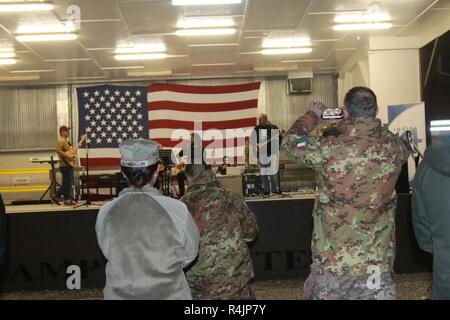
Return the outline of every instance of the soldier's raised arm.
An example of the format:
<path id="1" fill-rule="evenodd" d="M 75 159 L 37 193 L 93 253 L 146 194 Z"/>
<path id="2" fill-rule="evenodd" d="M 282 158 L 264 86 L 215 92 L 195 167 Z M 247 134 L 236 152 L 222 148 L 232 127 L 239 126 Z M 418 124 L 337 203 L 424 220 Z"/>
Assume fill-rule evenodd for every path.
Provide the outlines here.
<path id="1" fill-rule="evenodd" d="M 320 139 L 313 137 L 309 137 L 310 132 L 316 127 L 319 122 L 322 113 L 325 108 L 320 102 L 312 102 L 309 107 L 309 111 L 304 115 L 298 118 L 294 124 L 287 132 L 281 143 L 281 150 L 285 152 L 287 156 L 295 161 L 303 164 L 315 170 L 319 170 L 322 168 L 323 158 L 320 147 Z"/>

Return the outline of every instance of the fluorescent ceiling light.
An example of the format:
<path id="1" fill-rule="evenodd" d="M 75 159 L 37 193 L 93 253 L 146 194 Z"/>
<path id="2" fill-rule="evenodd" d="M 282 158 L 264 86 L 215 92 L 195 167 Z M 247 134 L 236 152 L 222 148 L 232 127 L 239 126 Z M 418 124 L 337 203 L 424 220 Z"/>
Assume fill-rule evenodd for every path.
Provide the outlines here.
<path id="1" fill-rule="evenodd" d="M 298 70 L 298 66 L 287 66 L 285 67 L 255 67 L 254 70 L 258 72 L 265 72 L 282 71 L 291 71 Z"/>
<path id="2" fill-rule="evenodd" d="M 11 71 L 9 72 L 15 74 L 32 73 L 45 73 L 54 72 L 54 70 L 17 70 L 13 71 Z"/>
<path id="3" fill-rule="evenodd" d="M 189 18 L 191 19 L 180 20 L 177 24 L 177 28 L 198 28 L 219 27 L 230 27 L 234 26 L 234 20 L 231 18 Z"/>
<path id="4" fill-rule="evenodd" d="M 17 34 L 35 34 L 39 33 L 43 34 L 50 33 L 60 33 L 71 32 L 75 31 L 75 25 L 71 22 L 67 23 L 44 24 L 26 25 L 20 25 L 16 31 Z"/>
<path id="5" fill-rule="evenodd" d="M 434 127 L 430 128 L 430 131 L 434 132 L 445 131 L 450 131 L 450 126 L 446 126 L 448 127 Z"/>
<path id="6" fill-rule="evenodd" d="M 14 3 L 0 4 L 0 13 L 5 12 L 19 12 L 38 11 L 49 11 L 53 10 L 54 6 L 52 4 L 48 3 L 35 2 L 33 3 Z"/>
<path id="7" fill-rule="evenodd" d="M 123 54 L 144 53 L 152 53 L 163 52 L 166 50 L 166 46 L 164 44 L 160 43 L 161 44 L 155 44 L 137 45 L 133 47 L 120 47 L 116 48 L 115 53 L 118 54 Z"/>
<path id="8" fill-rule="evenodd" d="M 84 77 L 67 77 L 66 80 L 80 80 L 97 79 L 103 79 L 107 77 L 105 76 L 88 76 Z"/>
<path id="9" fill-rule="evenodd" d="M 28 76 L 0 76 L 0 81 L 27 81 L 36 80 L 40 80 L 40 76 L 38 75 L 32 75 Z"/>
<path id="10" fill-rule="evenodd" d="M 312 52 L 312 48 L 281 48 L 277 49 L 263 49 L 261 52 L 262 54 L 267 55 L 288 54 L 303 54 L 310 53 Z"/>
<path id="11" fill-rule="evenodd" d="M 237 29 L 231 28 L 218 28 L 214 29 L 186 29 L 178 30 L 176 31 L 176 35 L 181 36 L 202 36 L 223 35 L 230 35 L 235 33 Z"/>
<path id="12" fill-rule="evenodd" d="M 192 67 L 200 67 L 217 66 L 232 66 L 237 64 L 234 63 L 209 63 L 205 64 L 192 64 Z"/>
<path id="13" fill-rule="evenodd" d="M 378 30 L 389 29 L 392 27 L 392 23 L 383 23 L 379 22 L 381 23 L 365 23 L 345 24 L 341 24 L 335 25 L 333 26 L 333 30 L 338 31 L 342 31 L 363 30 Z"/>
<path id="14" fill-rule="evenodd" d="M 0 59 L 9 58 L 13 58 L 15 57 L 15 53 L 13 52 L 0 52 Z"/>
<path id="15" fill-rule="evenodd" d="M 302 47 L 310 47 L 311 45 L 311 40 L 307 38 L 287 38 L 271 39 L 267 38 L 263 40 L 262 48 L 281 48 Z"/>
<path id="16" fill-rule="evenodd" d="M 434 121 L 431 121 L 431 125 L 432 127 L 435 126 L 443 126 L 450 125 L 450 120 L 438 120 Z"/>
<path id="17" fill-rule="evenodd" d="M 0 65 L 12 65 L 17 63 L 17 60 L 13 59 L 0 59 Z"/>
<path id="18" fill-rule="evenodd" d="M 239 46 L 239 44 L 237 43 L 216 43 L 214 44 L 190 44 L 187 46 L 192 47 L 218 47 L 235 46 Z"/>
<path id="19" fill-rule="evenodd" d="M 172 71 L 170 70 L 163 70 L 159 71 L 129 71 L 128 74 L 129 77 L 136 77 L 155 76 L 165 76 L 172 75 Z"/>
<path id="20" fill-rule="evenodd" d="M 339 23 L 352 23 L 373 22 L 377 22 L 388 21 L 392 18 L 387 14 L 379 13 L 355 13 L 351 14 L 339 14 L 335 16 L 334 22 Z"/>
<path id="21" fill-rule="evenodd" d="M 125 66 L 123 67 L 104 67 L 100 69 L 105 70 L 120 70 L 137 69 L 143 69 L 146 67 L 142 66 Z"/>
<path id="22" fill-rule="evenodd" d="M 167 58 L 167 54 L 165 53 L 149 53 L 145 54 L 130 54 L 116 55 L 115 58 L 116 60 L 121 61 L 141 60 L 150 60 L 163 59 Z"/>
<path id="23" fill-rule="evenodd" d="M 205 5 L 216 5 L 235 4 L 240 4 L 242 0 L 172 0 L 172 5 L 181 6 Z"/>
<path id="24" fill-rule="evenodd" d="M 47 34 L 25 35 L 20 35 L 16 36 L 16 39 L 21 42 L 36 42 L 55 41 L 65 41 L 78 39 L 76 34 L 64 33 L 58 34 L 60 33 L 56 33 L 54 34 Z"/>

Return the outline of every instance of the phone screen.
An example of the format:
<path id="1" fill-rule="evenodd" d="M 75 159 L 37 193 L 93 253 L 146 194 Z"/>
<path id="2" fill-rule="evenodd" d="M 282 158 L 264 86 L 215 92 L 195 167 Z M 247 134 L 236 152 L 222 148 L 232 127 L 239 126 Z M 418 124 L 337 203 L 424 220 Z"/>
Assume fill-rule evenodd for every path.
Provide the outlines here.
<path id="1" fill-rule="evenodd" d="M 344 113 L 342 108 L 329 108 L 325 110 L 324 111 L 322 114 L 322 119 L 327 120 L 343 119 L 344 117 Z"/>

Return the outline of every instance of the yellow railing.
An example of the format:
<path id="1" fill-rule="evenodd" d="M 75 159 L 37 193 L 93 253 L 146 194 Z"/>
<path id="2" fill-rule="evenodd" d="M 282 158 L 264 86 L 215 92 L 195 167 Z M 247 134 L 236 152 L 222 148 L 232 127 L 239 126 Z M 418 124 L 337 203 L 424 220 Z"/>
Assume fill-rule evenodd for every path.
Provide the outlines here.
<path id="1" fill-rule="evenodd" d="M 49 173 L 50 169 L 40 168 L 35 168 L 33 169 L 0 169 L 0 175 L 17 175 L 36 174 L 42 174 Z"/>
<path id="2" fill-rule="evenodd" d="M 49 187 L 47 186 L 24 186 L 22 187 L 0 187 L 0 193 L 6 193 L 25 192 L 33 192 L 44 191 Z"/>
<path id="3" fill-rule="evenodd" d="M 0 169 L 0 175 L 15 175 L 20 176 L 34 174 L 49 174 L 50 169 L 42 168 L 29 168 L 27 169 Z M 10 186 L 0 187 L 0 193 L 7 193 L 28 192 L 34 192 L 45 191 L 49 186 L 35 185 L 37 186 Z"/>

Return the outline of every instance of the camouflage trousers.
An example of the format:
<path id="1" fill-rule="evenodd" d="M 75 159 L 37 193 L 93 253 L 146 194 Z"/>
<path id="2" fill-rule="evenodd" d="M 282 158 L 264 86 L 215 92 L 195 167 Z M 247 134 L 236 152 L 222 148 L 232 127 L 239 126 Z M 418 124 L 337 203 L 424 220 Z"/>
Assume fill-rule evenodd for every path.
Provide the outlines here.
<path id="1" fill-rule="evenodd" d="M 233 295 L 225 298 L 222 300 L 256 300 L 256 297 L 252 287 L 252 284 L 249 283 L 246 285 L 239 291 Z"/>
<path id="2" fill-rule="evenodd" d="M 395 284 L 391 274 L 382 274 L 379 284 L 376 288 L 368 288 L 367 283 L 367 278 L 360 278 L 345 276 L 340 276 L 313 266 L 311 268 L 311 272 L 304 285 L 304 299 L 307 300 L 395 300 L 396 294 Z"/>
<path id="3" fill-rule="evenodd" d="M 244 286 L 237 292 L 234 293 L 227 296 L 218 297 L 216 296 L 199 295 L 198 293 L 193 292 L 193 299 L 196 300 L 208 300 L 212 299 L 217 300 L 256 300 L 256 297 L 251 283 L 249 283 Z"/>

